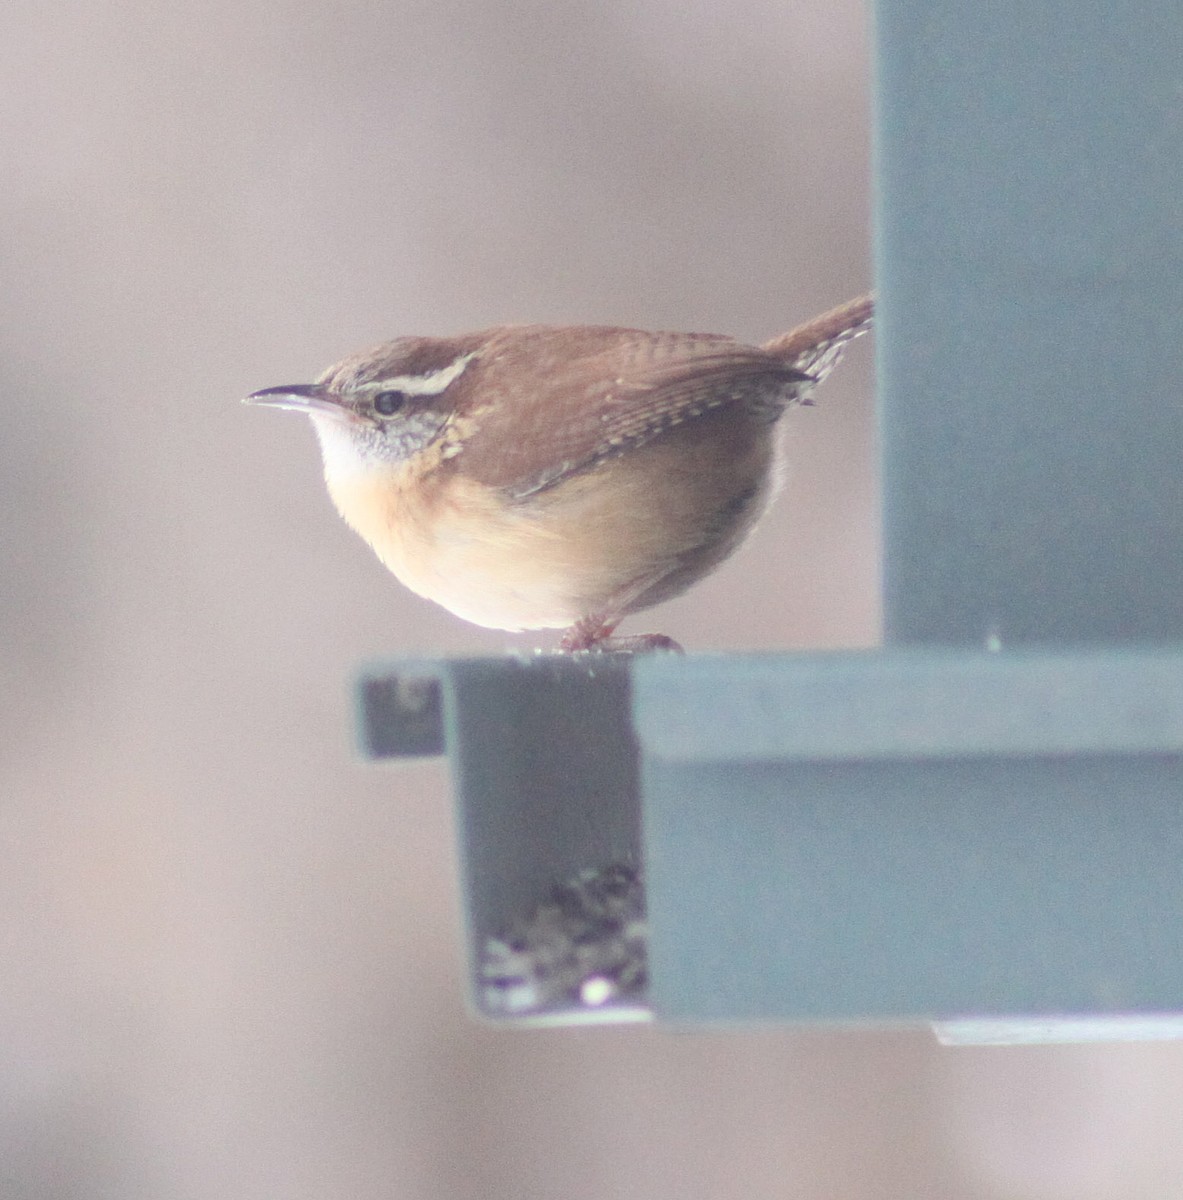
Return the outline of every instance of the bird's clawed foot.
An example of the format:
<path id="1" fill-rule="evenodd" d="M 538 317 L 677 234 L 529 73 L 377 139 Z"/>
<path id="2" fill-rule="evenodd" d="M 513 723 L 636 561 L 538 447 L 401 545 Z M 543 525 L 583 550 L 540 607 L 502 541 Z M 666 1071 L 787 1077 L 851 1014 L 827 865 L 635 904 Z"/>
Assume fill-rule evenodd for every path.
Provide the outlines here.
<path id="1" fill-rule="evenodd" d="M 663 652 L 684 653 L 682 646 L 670 637 L 660 634 L 640 634 L 617 638 L 612 636 L 618 622 L 592 616 L 583 618 L 572 626 L 563 634 L 560 644 L 560 650 L 565 653 L 589 652 L 602 653 L 638 653 Z"/>

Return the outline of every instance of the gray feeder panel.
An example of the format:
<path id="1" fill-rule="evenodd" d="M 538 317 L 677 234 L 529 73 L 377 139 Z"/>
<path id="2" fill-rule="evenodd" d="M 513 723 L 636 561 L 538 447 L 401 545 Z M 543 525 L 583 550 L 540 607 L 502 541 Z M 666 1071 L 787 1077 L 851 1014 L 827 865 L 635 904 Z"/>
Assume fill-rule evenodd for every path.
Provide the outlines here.
<path id="1" fill-rule="evenodd" d="M 721 1021 L 934 1022 L 948 1042 L 1002 1042 L 1181 1036 L 1183 1003 L 1183 650 L 1164 648 L 1072 654 L 906 650 L 826 655 L 623 659 L 502 658 L 375 666 L 362 681 L 363 738 L 373 757 L 448 752 L 455 778 L 473 1007 L 484 1016 L 506 1017 L 483 996 L 480 949 L 540 903 L 553 884 L 589 866 L 637 862 L 640 842 L 638 794 L 643 794 L 651 935 L 649 1003 L 657 1018 L 682 1025 Z M 635 1005 L 592 1011 L 573 1002 L 548 1021 L 616 1020 L 645 1014 Z"/>
<path id="2" fill-rule="evenodd" d="M 402 662 L 373 666 L 361 678 L 359 724 L 364 753 L 375 758 L 448 754 L 457 804 L 457 833 L 465 911 L 471 1006 L 481 1015 L 497 1019 L 507 1014 L 487 999 L 481 974 L 482 949 L 539 906 L 554 886 L 588 868 L 640 865 L 640 812 L 636 746 L 630 722 L 628 658 L 532 657 Z M 572 1002 L 566 1012 L 567 1020 L 638 1018 L 648 1014 L 629 1005 L 590 1011 Z"/>
<path id="3" fill-rule="evenodd" d="M 877 269 L 880 297 L 877 331 L 883 465 L 885 626 L 888 643 L 983 645 L 997 635 L 1004 645 L 1183 639 L 1183 22 L 1177 0 L 1136 0 L 1116 6 L 1057 0 L 878 0 L 877 17 Z"/>
<path id="4" fill-rule="evenodd" d="M 651 1005 L 668 1021 L 944 1021 L 973 1017 L 978 1028 L 946 1026 L 947 1040 L 1036 1040 L 1029 1017 L 1106 1016 L 1106 1037 L 1131 1037 L 1144 1027 L 1111 1018 L 1183 1011 L 1183 652 L 1141 652 L 969 654 L 918 650 L 859 654 L 637 662 L 634 672 L 635 723 L 641 747 L 650 924 Z M 1038 1040 L 1099 1036 L 1098 1027 L 1076 1023 L 1070 1031 L 1044 1019 Z M 1020 1027 L 1001 1029 L 1002 1018 L 1026 1018 Z"/>

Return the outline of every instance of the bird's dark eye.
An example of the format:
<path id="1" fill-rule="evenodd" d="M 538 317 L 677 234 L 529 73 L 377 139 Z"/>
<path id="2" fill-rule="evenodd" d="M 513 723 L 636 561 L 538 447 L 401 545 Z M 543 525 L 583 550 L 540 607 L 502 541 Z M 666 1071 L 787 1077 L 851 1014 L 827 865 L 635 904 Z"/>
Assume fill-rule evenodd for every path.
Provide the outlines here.
<path id="1" fill-rule="evenodd" d="M 395 414 L 402 408 L 406 401 L 406 393 L 396 390 L 380 391 L 373 397 L 373 406 L 376 413 L 383 416 L 391 416 Z"/>

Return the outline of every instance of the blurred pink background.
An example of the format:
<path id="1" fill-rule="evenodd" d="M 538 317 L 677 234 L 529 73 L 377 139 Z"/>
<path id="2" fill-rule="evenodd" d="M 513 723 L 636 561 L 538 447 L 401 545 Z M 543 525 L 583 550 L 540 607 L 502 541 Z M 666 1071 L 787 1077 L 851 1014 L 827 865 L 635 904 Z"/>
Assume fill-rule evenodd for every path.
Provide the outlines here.
<path id="1" fill-rule="evenodd" d="M 402 591 L 329 508 L 310 429 L 293 416 L 243 409 L 236 400 L 255 387 L 304 380 L 347 352 L 397 334 L 453 332 L 507 320 L 611 322 L 767 337 L 869 286 L 868 13 L 851 0 L 595 0 L 581 4 L 460 0 L 183 6 L 18 0 L 0 15 L 3 170 L 0 174 L 0 372 L 5 418 L 0 450 L 1 783 L 0 1192 L 4 1197 L 520 1198 L 1159 1198 L 1178 1197 L 1183 1179 L 1175 1106 L 1183 1104 L 1183 1050 L 1175 1046 L 941 1050 L 926 1031 L 771 1030 L 679 1035 L 643 1027 L 524 1032 L 476 1026 L 462 1008 L 448 785 L 441 762 L 374 768 L 353 755 L 349 688 L 357 664 L 374 656 L 496 652 L 524 640 L 472 628 Z M 793 478 L 751 545 L 712 579 L 647 622 L 694 648 L 795 648 L 873 644 L 878 621 L 871 346 L 861 342 L 810 409 L 789 420 Z"/>

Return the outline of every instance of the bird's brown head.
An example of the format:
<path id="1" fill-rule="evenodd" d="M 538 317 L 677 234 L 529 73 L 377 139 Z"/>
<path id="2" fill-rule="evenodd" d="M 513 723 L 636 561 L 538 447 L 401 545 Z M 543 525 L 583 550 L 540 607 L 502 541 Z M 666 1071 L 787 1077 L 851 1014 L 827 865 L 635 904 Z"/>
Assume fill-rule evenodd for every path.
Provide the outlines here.
<path id="1" fill-rule="evenodd" d="M 349 474 L 398 466 L 438 440 L 456 411 L 454 386 L 477 359 L 481 342 L 477 339 L 400 338 L 352 356 L 332 366 L 313 383 L 276 386 L 257 391 L 245 398 L 245 403 L 290 409 L 304 413 L 314 421 L 329 472 Z"/>

